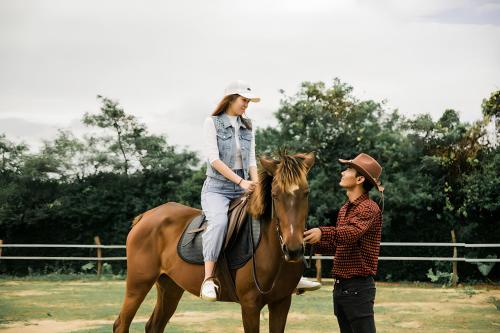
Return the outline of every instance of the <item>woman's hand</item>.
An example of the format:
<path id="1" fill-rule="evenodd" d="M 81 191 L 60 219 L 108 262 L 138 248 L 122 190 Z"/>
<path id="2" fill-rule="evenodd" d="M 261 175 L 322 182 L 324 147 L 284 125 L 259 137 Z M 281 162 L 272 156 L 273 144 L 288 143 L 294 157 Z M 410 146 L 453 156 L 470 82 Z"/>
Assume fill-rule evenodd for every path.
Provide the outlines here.
<path id="1" fill-rule="evenodd" d="M 257 182 L 253 181 L 249 181 L 249 180 L 242 179 L 239 185 L 245 190 L 245 191 L 250 193 L 254 191 L 257 185 Z"/>
<path id="2" fill-rule="evenodd" d="M 304 242 L 307 243 L 313 244 L 318 242 L 321 240 L 321 236 L 322 234 L 321 229 L 317 228 L 313 228 L 313 229 L 306 230 L 304 233 Z"/>

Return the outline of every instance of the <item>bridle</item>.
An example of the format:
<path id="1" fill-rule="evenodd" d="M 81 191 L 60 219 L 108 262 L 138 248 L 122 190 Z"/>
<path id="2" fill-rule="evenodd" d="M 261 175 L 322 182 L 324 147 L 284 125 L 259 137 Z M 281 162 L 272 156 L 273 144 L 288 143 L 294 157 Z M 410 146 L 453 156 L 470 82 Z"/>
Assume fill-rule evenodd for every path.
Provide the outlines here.
<path id="1" fill-rule="evenodd" d="M 272 291 L 274 287 L 278 277 L 283 265 L 283 257 L 287 255 L 284 252 L 284 243 L 280 228 L 279 219 L 275 211 L 275 205 L 274 201 L 276 200 L 272 196 L 271 205 L 272 203 L 271 214 L 271 221 L 276 221 L 276 230 L 280 244 L 280 250 L 282 254 L 278 270 L 273 280 L 271 287 L 267 290 L 263 290 L 259 282 L 256 274 L 255 253 L 256 250 L 254 244 L 253 231 L 251 228 L 250 232 L 251 244 L 253 253 L 252 256 L 252 275 L 256 286 L 259 292 L 264 295 Z M 310 266 L 310 261 L 308 266 L 306 259 L 305 262 L 308 269 Z M 311 250 L 310 256 L 312 256 L 312 248 Z M 309 261 L 312 259 L 310 257 Z"/>
<path id="2" fill-rule="evenodd" d="M 271 218 L 272 222 L 274 219 L 276 222 L 276 230 L 280 243 L 280 249 L 283 255 L 285 255 L 284 251 L 283 250 L 283 245 L 284 243 L 280 228 L 279 219 L 276 213 L 275 212 L 275 200 L 273 197 L 271 203 L 272 203 Z"/>
<path id="3" fill-rule="evenodd" d="M 274 201 L 275 199 L 273 197 L 272 202 L 272 215 L 271 220 L 276 219 L 276 229 L 280 242 L 280 248 L 283 255 L 286 255 L 283 250 L 284 248 L 283 246 L 284 242 L 282 237 L 280 228 L 279 219 L 275 213 L 274 205 Z M 313 250 L 314 245 L 311 245 L 310 250 L 309 260 L 308 260 L 304 258 L 304 263 L 307 269 L 308 269 L 312 266 L 311 265 Z M 306 251 L 304 242 L 302 245 L 303 246 L 304 254 Z"/>

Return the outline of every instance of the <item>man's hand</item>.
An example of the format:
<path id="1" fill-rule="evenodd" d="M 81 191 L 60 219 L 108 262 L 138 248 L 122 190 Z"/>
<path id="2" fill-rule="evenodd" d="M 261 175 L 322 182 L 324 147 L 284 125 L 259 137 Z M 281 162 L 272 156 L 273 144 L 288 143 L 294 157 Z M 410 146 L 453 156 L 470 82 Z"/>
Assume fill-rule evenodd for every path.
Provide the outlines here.
<path id="1" fill-rule="evenodd" d="M 322 233 L 320 229 L 318 228 L 314 228 L 312 229 L 306 230 L 304 233 L 304 242 L 311 244 L 313 244 L 319 242 L 321 238 Z"/>

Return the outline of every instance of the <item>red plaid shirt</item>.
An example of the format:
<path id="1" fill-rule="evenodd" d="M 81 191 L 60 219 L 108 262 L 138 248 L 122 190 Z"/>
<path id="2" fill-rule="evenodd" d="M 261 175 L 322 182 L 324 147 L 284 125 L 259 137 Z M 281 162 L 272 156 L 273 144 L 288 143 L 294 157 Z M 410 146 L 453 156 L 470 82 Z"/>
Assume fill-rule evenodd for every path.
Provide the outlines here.
<path id="1" fill-rule="evenodd" d="M 378 261 L 378 257 L 380 249 L 382 218 L 381 212 L 378 205 L 365 193 L 358 198 L 353 202 L 346 202 L 341 208 L 338 214 L 337 223 L 335 227 L 320 227 L 322 234 L 320 241 L 314 245 L 314 252 L 334 255 L 334 262 L 332 272 L 333 277 L 338 278 L 349 278 L 357 276 L 362 276 L 375 275 L 377 271 Z"/>

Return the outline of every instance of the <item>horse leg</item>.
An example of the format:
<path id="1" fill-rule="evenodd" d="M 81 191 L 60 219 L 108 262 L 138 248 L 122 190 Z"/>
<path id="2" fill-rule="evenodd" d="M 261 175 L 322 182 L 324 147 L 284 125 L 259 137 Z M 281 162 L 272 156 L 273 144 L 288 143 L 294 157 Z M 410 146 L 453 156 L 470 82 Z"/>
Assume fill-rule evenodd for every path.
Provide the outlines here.
<path id="1" fill-rule="evenodd" d="M 242 311 L 242 317 L 244 328 L 244 333 L 258 333 L 260 328 L 260 317 L 261 307 L 259 307 L 255 304 L 243 305 L 242 303 L 241 307 Z"/>
<path id="2" fill-rule="evenodd" d="M 129 275 L 127 279 L 125 297 L 120 313 L 113 326 L 113 333 L 128 333 L 131 322 L 143 300 L 155 282 L 157 278 L 156 276 L 151 276 L 147 278 L 143 277 L 139 278 L 139 276 Z"/>
<path id="3" fill-rule="evenodd" d="M 166 325 L 171 317 L 174 313 L 183 294 L 184 290 L 177 285 L 171 278 L 165 275 L 161 275 L 156 284 L 157 290 L 157 301 L 152 315 L 146 325 L 145 332 L 150 333 L 163 332 Z"/>
<path id="4" fill-rule="evenodd" d="M 280 333 L 284 332 L 288 314 L 291 303 L 291 295 L 290 295 L 282 299 L 273 303 L 268 304 L 269 312 L 269 333 Z"/>

